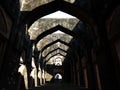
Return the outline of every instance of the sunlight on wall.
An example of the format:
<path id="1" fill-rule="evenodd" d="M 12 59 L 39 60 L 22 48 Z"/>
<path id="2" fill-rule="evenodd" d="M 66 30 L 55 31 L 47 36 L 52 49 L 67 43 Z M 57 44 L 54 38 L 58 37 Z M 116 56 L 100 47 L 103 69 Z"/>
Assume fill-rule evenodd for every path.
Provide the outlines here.
<path id="1" fill-rule="evenodd" d="M 62 66 L 62 59 L 60 57 L 56 57 L 58 58 L 55 58 L 55 66 Z"/>
<path id="2" fill-rule="evenodd" d="M 25 85 L 25 88 L 28 89 L 28 82 L 27 73 L 27 69 L 25 65 L 23 64 L 21 64 L 18 70 L 19 73 L 23 76 Z"/>
<path id="3" fill-rule="evenodd" d="M 52 75 L 47 72 L 45 72 L 46 76 L 46 81 L 50 82 L 52 80 L 53 76 L 54 75 Z"/>
<path id="4" fill-rule="evenodd" d="M 23 76 L 24 76 L 26 72 L 27 72 L 26 67 L 25 65 L 21 64 L 18 70 L 19 73 Z"/>

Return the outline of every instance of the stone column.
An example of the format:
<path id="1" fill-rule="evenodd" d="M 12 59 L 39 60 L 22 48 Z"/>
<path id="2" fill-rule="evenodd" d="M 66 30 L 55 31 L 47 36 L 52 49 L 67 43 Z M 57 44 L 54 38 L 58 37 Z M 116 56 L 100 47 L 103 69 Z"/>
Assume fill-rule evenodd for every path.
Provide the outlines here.
<path id="1" fill-rule="evenodd" d="M 24 80 L 25 88 L 26 89 L 28 89 L 28 81 L 27 74 L 27 70 L 26 65 L 22 64 L 21 65 L 19 68 L 18 73 L 19 71 L 22 76 Z M 22 83 L 22 82 L 21 81 L 21 83 Z"/>
<path id="2" fill-rule="evenodd" d="M 99 70 L 98 65 L 96 61 L 96 57 L 95 50 L 93 48 L 91 51 L 93 64 L 94 65 L 95 73 L 97 81 L 97 88 L 98 86 L 97 90 L 102 90 L 101 86 L 101 82 L 99 74 Z"/>
<path id="3" fill-rule="evenodd" d="M 35 66 L 34 70 L 35 68 L 35 75 L 34 73 L 35 77 L 34 79 L 35 85 L 35 87 L 39 86 L 38 85 L 37 81 L 38 83 L 37 78 L 37 68 Z"/>
<path id="4" fill-rule="evenodd" d="M 70 57 L 72 58 L 72 63 L 73 67 L 72 65 L 73 73 L 73 83 L 76 84 L 76 79 L 77 81 L 76 76 L 76 71 L 75 58 L 74 59 L 75 55 L 73 54 L 74 57 Z"/>
<path id="5" fill-rule="evenodd" d="M 40 64 L 39 65 L 38 72 L 39 84 L 41 87 L 42 85 L 42 72 Z"/>
<path id="6" fill-rule="evenodd" d="M 74 75 L 75 77 L 74 73 L 73 62 L 72 64 L 73 60 L 71 55 L 70 65 L 71 69 L 71 83 L 72 83 L 76 82 L 74 80 Z"/>
<path id="7" fill-rule="evenodd" d="M 119 90 L 120 88 L 120 87 L 118 83 L 119 83 L 118 80 L 116 73 L 115 62 L 116 62 L 114 58 L 113 57 L 112 51 L 111 50 L 110 43 L 107 36 L 107 32 L 106 25 L 104 17 L 99 17 L 98 20 L 97 24 L 98 26 L 98 31 L 100 38 L 99 36 L 100 40 L 100 44 L 99 48 L 96 52 L 96 56 L 98 64 L 99 71 L 101 82 L 102 90 L 110 90 L 108 89 L 112 90 L 116 90 L 114 89 Z"/>
<path id="8" fill-rule="evenodd" d="M 18 70 L 19 74 L 20 73 L 24 80 L 25 88 L 26 89 L 30 88 L 28 86 L 28 77 L 27 66 L 25 61 L 25 57 L 26 55 L 24 50 L 20 58 L 20 66 Z M 20 83 L 22 83 L 21 81 Z"/>
<path id="9" fill-rule="evenodd" d="M 76 65 L 76 72 L 77 76 L 76 74 L 77 78 L 77 85 L 80 86 L 80 61 L 79 56 L 76 48 L 74 51 L 76 59 L 75 62 L 76 60 L 75 64 L 76 63 L 75 67 Z"/>
<path id="10" fill-rule="evenodd" d="M 97 90 L 97 79 L 95 73 L 96 75 L 94 68 L 93 62 L 92 62 L 91 49 L 89 48 L 87 48 L 86 56 L 87 58 L 87 70 L 88 74 L 87 72 L 88 76 L 88 88 L 91 90 Z"/>
<path id="11" fill-rule="evenodd" d="M 43 85 L 45 84 L 45 71 L 43 67 L 42 71 L 42 75 Z"/>
<path id="12" fill-rule="evenodd" d="M 85 83 L 84 87 L 87 88 L 88 88 L 88 82 L 87 71 L 86 58 L 87 57 L 83 56 L 82 60 L 81 64 L 82 63 L 83 74 L 84 78 L 83 76 L 84 80 L 84 85 Z"/>
<path id="13" fill-rule="evenodd" d="M 80 79 L 80 85 L 81 87 L 85 87 L 85 83 L 84 79 L 85 75 L 84 77 L 84 71 L 82 65 L 82 61 L 80 59 L 79 61 L 78 64 L 79 62 L 79 67 Z M 81 57 L 81 59 L 82 59 L 82 58 Z"/>
<path id="14" fill-rule="evenodd" d="M 30 75 L 34 80 L 34 86 L 37 87 L 38 86 L 37 83 L 37 69 L 35 63 L 34 58 L 32 58 L 32 68 L 33 68 Z"/>

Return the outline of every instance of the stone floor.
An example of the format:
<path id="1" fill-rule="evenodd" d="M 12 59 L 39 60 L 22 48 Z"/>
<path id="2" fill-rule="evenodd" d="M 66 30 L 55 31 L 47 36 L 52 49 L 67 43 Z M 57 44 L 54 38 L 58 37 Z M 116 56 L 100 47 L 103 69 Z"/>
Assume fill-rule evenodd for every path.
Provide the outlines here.
<path id="1" fill-rule="evenodd" d="M 29 90 L 89 90 L 87 88 L 83 88 L 69 84 L 49 84 L 44 86 L 38 87 L 31 89 Z"/>

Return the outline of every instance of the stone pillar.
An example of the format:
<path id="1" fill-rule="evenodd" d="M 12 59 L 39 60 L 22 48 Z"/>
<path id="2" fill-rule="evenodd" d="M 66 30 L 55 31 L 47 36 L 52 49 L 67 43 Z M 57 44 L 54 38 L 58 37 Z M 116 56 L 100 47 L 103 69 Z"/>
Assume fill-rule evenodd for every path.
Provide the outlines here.
<path id="1" fill-rule="evenodd" d="M 24 80 L 25 88 L 26 89 L 28 89 L 28 83 L 27 70 L 26 65 L 22 64 L 21 65 L 18 70 L 18 73 L 19 71 L 22 76 Z M 21 81 L 21 83 L 22 83 L 22 82 Z"/>
<path id="2" fill-rule="evenodd" d="M 87 88 L 88 88 L 88 79 L 87 70 L 86 57 L 84 55 L 81 60 L 81 62 L 83 73 L 83 78 L 84 82 L 83 80 L 84 84 L 84 87 Z"/>
<path id="3" fill-rule="evenodd" d="M 74 51 L 76 59 L 75 62 L 76 60 L 75 64 L 76 63 L 75 67 L 76 65 L 76 71 L 77 81 L 77 85 L 80 86 L 80 59 L 78 53 L 76 48 Z"/>
<path id="4" fill-rule="evenodd" d="M 28 83 L 28 88 L 32 87 L 31 86 L 31 80 L 30 76 L 31 70 L 31 64 L 28 62 L 26 62 L 27 73 Z"/>
<path id="5" fill-rule="evenodd" d="M 110 90 L 108 89 L 112 90 L 116 90 L 114 89 L 119 90 L 120 88 L 120 87 L 118 83 L 118 79 L 116 74 L 115 61 L 113 57 L 111 49 L 109 39 L 108 41 L 106 26 L 105 22 L 106 22 L 104 18 L 105 17 L 99 17 L 99 19 L 97 23 L 98 27 L 98 31 L 100 38 L 100 44 L 99 48 L 96 52 L 97 59 L 99 71 L 101 82 L 102 90 Z"/>
<path id="6" fill-rule="evenodd" d="M 36 88 L 38 86 L 38 72 L 37 69 L 38 69 L 39 53 L 37 47 L 35 43 L 33 43 L 33 47 L 32 47 L 32 55 L 33 57 L 32 57 L 32 67 L 33 67 L 32 74 L 31 75 L 32 75 L 32 77 L 34 78 L 34 83 Z M 32 74 L 33 74 L 33 75 Z"/>
<path id="7" fill-rule="evenodd" d="M 31 85 L 31 77 L 30 76 L 31 70 L 32 66 L 31 68 L 32 55 L 32 44 L 29 37 L 28 32 L 27 33 L 27 37 L 26 35 L 27 39 L 26 38 L 27 43 L 26 41 L 27 45 L 26 44 L 23 46 L 26 46 L 26 53 L 25 62 L 27 67 L 28 79 L 28 86 L 30 89 Z M 27 30 L 26 29 L 26 31 L 27 31 Z"/>
<path id="8" fill-rule="evenodd" d="M 75 55 L 73 54 L 74 57 L 70 57 L 72 58 L 72 63 L 73 67 L 72 65 L 73 73 L 73 80 L 74 80 L 73 82 L 76 86 L 76 79 L 77 81 L 76 76 L 76 71 L 75 58 L 74 59 Z"/>
<path id="9" fill-rule="evenodd" d="M 74 83 L 74 73 L 73 62 L 72 64 L 73 60 L 71 55 L 70 65 L 71 69 L 71 83 Z"/>
<path id="10" fill-rule="evenodd" d="M 98 65 L 96 61 L 96 57 L 95 50 L 93 48 L 91 51 L 93 64 L 94 65 L 95 73 L 97 81 L 97 88 L 98 86 L 97 90 L 102 90 L 101 86 L 101 82 L 99 74 L 99 70 Z"/>
<path id="11" fill-rule="evenodd" d="M 45 84 L 45 71 L 43 67 L 42 71 L 42 75 L 43 85 Z"/>
<path id="12" fill-rule="evenodd" d="M 91 49 L 89 48 L 87 48 L 86 56 L 87 58 L 86 57 L 87 61 L 87 67 L 88 81 L 88 88 L 91 90 L 97 90 L 97 79 L 95 73 L 96 75 L 94 68 L 93 62 L 92 62 Z"/>
<path id="13" fill-rule="evenodd" d="M 34 86 L 37 87 L 38 86 L 37 81 L 37 69 L 35 63 L 34 58 L 32 58 L 32 68 L 33 68 L 30 75 L 34 80 Z"/>
<path id="14" fill-rule="evenodd" d="M 80 67 L 79 71 L 80 69 L 79 73 L 80 71 L 80 85 L 81 87 L 85 87 L 85 83 L 84 79 L 85 75 L 84 77 L 84 71 L 82 65 L 82 61 L 80 59 L 79 64 L 79 69 Z"/>
<path id="15" fill-rule="evenodd" d="M 41 87 L 42 85 L 42 72 L 40 64 L 39 65 L 38 72 L 39 84 Z"/>
<path id="16" fill-rule="evenodd" d="M 35 85 L 36 88 L 38 85 L 37 81 L 38 83 L 37 78 L 37 68 L 35 68 L 35 75 L 34 73 L 35 77 L 34 79 Z"/>
<path id="17" fill-rule="evenodd" d="M 80 53 L 82 53 L 82 50 L 81 52 L 77 50 L 80 50 L 78 49 L 75 50 L 76 54 L 77 62 L 76 63 L 77 71 L 78 75 L 77 73 L 78 77 L 77 75 L 78 79 L 78 85 L 81 87 L 85 87 L 85 85 L 83 84 L 85 84 L 84 80 L 84 76 L 83 73 L 84 75 L 82 64 L 82 59 L 81 61 L 82 58 Z"/>
<path id="18" fill-rule="evenodd" d="M 42 86 L 42 69 L 41 65 L 42 59 L 41 52 L 39 50 L 39 54 L 38 63 L 38 73 L 39 85 Z"/>
<path id="19" fill-rule="evenodd" d="M 19 77 L 18 81 L 17 90 L 20 90 L 21 88 L 22 76 L 19 72 Z"/>

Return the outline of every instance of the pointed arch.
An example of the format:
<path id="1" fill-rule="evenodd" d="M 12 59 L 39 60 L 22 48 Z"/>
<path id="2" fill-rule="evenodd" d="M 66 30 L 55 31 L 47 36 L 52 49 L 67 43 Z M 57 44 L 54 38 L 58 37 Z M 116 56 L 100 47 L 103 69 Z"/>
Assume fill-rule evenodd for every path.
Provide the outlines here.
<path id="1" fill-rule="evenodd" d="M 36 44 L 43 38 L 46 36 L 59 30 L 60 31 L 70 35 L 80 40 L 81 40 L 78 34 L 60 25 L 57 25 L 57 26 L 50 29 L 42 33 L 36 38 L 35 43 Z"/>
<path id="2" fill-rule="evenodd" d="M 53 50 L 46 54 L 43 58 L 45 58 L 50 54 L 58 50 L 60 50 L 66 53 L 68 52 L 66 51 L 61 48 L 57 48 Z"/>
<path id="3" fill-rule="evenodd" d="M 55 56 L 60 55 L 64 57 L 66 56 L 60 53 L 57 53 L 48 58 L 48 61 L 47 59 L 45 63 L 47 63 L 51 58 Z"/>
<path id="4" fill-rule="evenodd" d="M 43 16 L 44 16 L 59 10 L 74 16 L 83 21 L 87 23 L 91 26 L 94 27 L 96 26 L 92 18 L 88 13 L 89 12 L 86 12 L 83 8 L 79 8 L 79 9 L 70 3 L 66 2 L 62 0 L 56 0 L 54 1 L 49 3 L 38 7 L 33 10 L 28 12 L 26 16 L 22 22 L 25 22 L 23 23 L 28 25 L 29 28 L 34 22 L 35 21 Z"/>
<path id="5" fill-rule="evenodd" d="M 56 43 L 59 42 L 69 47 L 70 47 L 72 46 L 67 43 L 59 39 L 57 39 L 57 40 L 52 42 L 48 44 L 42 48 L 41 52 L 42 54 L 44 50 Z"/>

